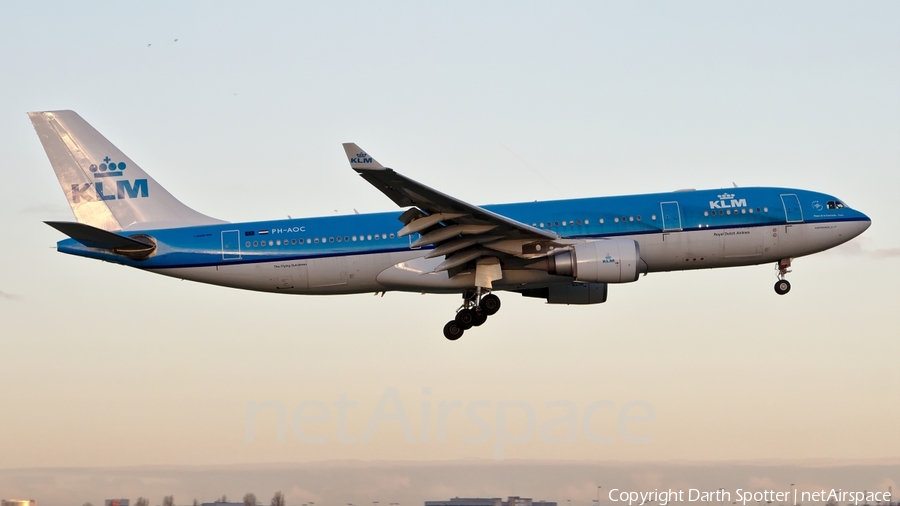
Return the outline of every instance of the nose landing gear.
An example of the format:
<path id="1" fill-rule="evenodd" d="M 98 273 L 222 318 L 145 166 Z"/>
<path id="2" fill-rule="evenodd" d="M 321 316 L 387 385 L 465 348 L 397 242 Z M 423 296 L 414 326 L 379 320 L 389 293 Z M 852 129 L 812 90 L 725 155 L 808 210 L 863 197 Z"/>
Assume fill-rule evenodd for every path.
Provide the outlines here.
<path id="1" fill-rule="evenodd" d="M 791 265 L 791 258 L 787 258 L 779 261 L 777 265 L 778 275 L 777 274 L 778 280 L 774 287 L 775 292 L 780 295 L 785 295 L 791 290 L 791 283 L 785 279 L 787 273 L 791 272 L 789 269 Z"/>
<path id="2" fill-rule="evenodd" d="M 463 294 L 464 301 L 462 305 L 458 310 L 454 320 L 449 321 L 444 327 L 443 332 L 445 337 L 449 340 L 454 341 L 458 339 L 463 335 L 464 331 L 476 326 L 484 324 L 489 316 L 494 314 L 499 310 L 501 305 L 499 297 L 493 294 L 488 294 L 482 297 L 481 287 L 474 291 L 468 291 Z"/>

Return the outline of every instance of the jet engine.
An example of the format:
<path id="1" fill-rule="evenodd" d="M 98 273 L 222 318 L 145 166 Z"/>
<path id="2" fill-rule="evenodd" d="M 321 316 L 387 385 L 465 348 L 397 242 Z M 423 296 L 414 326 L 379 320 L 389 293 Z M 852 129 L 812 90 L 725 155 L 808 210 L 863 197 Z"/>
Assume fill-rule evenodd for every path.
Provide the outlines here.
<path id="1" fill-rule="evenodd" d="M 604 239 L 579 244 L 547 258 L 547 269 L 550 274 L 573 277 L 577 282 L 588 283 L 624 283 L 636 281 L 641 272 L 646 272 L 646 264 L 641 260 L 639 246 L 636 241 L 629 239 Z"/>

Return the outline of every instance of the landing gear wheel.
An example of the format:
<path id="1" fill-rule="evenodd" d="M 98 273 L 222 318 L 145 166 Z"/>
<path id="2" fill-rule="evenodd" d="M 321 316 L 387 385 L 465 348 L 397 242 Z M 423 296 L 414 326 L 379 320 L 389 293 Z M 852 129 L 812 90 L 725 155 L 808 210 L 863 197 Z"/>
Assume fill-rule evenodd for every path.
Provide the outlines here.
<path id="1" fill-rule="evenodd" d="M 484 313 L 488 316 L 493 315 L 499 311 L 501 304 L 500 298 L 494 294 L 490 294 L 483 297 L 480 303 L 480 307 Z"/>
<path id="2" fill-rule="evenodd" d="M 445 337 L 449 340 L 454 341 L 460 338 L 464 334 L 464 329 L 454 320 L 447 323 L 444 327 L 443 332 Z"/>
<path id="3" fill-rule="evenodd" d="M 487 321 L 488 315 L 486 311 L 480 309 L 475 311 L 475 316 L 474 320 L 472 324 L 474 326 L 479 326 L 483 324 Z"/>
<path id="4" fill-rule="evenodd" d="M 780 295 L 784 295 L 788 293 L 791 288 L 791 284 L 786 280 L 779 280 L 774 287 L 776 293 Z"/>
<path id="5" fill-rule="evenodd" d="M 466 308 L 461 310 L 456 314 L 455 321 L 461 328 L 465 330 L 471 328 L 475 321 L 477 316 L 475 310 Z"/>

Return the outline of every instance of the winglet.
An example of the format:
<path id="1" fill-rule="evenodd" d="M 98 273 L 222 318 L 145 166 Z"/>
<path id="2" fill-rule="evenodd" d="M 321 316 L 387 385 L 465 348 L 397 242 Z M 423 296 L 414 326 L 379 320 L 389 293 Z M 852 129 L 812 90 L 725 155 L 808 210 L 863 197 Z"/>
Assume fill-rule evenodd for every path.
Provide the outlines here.
<path id="1" fill-rule="evenodd" d="M 354 143 L 343 143 L 344 149 L 351 166 L 355 170 L 383 170 L 386 168 L 383 166 L 358 146 Z"/>

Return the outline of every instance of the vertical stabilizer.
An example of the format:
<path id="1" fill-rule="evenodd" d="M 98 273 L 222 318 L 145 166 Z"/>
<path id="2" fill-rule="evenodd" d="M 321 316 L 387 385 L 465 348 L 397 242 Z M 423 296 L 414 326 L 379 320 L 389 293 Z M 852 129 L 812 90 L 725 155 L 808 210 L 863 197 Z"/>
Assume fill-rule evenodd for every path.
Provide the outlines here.
<path id="1" fill-rule="evenodd" d="M 45 111 L 28 113 L 69 203 L 78 222 L 108 231 L 191 226 L 224 222 L 197 212 L 178 201 L 135 163 L 73 111 Z"/>

